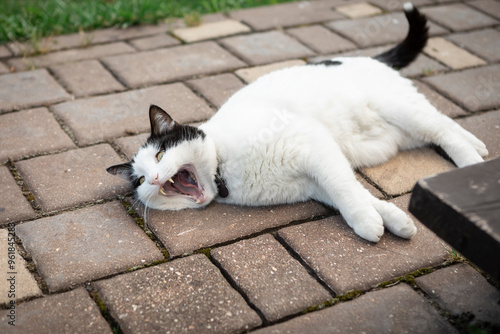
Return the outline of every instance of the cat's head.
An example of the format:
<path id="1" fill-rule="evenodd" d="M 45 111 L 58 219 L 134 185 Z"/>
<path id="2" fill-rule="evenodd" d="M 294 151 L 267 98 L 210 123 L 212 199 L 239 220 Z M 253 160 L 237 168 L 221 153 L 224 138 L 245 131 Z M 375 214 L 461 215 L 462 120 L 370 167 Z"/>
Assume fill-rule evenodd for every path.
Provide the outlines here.
<path id="1" fill-rule="evenodd" d="M 151 127 L 151 135 L 130 162 L 109 167 L 107 171 L 128 181 L 133 185 L 137 198 L 147 207 L 162 210 L 179 210 L 187 208 L 198 208 L 206 206 L 217 194 L 216 174 L 217 170 L 217 157 L 214 143 L 203 131 L 195 127 L 180 124 L 176 122 L 163 110 L 159 106 L 151 105 L 149 112 Z"/>

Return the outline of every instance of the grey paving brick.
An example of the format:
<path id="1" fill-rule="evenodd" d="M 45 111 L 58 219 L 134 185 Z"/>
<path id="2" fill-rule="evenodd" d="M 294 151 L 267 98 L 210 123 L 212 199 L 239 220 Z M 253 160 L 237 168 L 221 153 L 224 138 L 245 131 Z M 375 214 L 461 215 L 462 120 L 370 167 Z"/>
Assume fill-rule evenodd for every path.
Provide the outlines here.
<path id="1" fill-rule="evenodd" d="M 227 283 L 218 269 L 203 255 L 196 255 L 140 270 L 95 283 L 98 291 L 113 317 L 120 325 L 120 329 L 125 333 L 148 333 L 152 332 L 177 333 L 189 332 L 198 333 L 237 333 L 253 328 L 261 324 L 260 318 L 245 302 L 241 296 Z"/>
<path id="2" fill-rule="evenodd" d="M 171 46 L 179 45 L 180 41 L 166 34 L 157 35 L 148 37 L 139 38 L 129 41 L 129 43 L 139 50 L 143 51 L 157 49 L 166 47 Z"/>
<path id="3" fill-rule="evenodd" d="M 254 333 L 258 334 L 271 333 L 275 334 L 282 333 L 371 333 L 458 333 L 455 329 L 445 321 L 433 307 L 422 297 L 405 284 L 401 284 L 390 288 L 368 293 L 352 301 L 347 302 L 316 312 L 306 314 L 281 324 L 259 330 Z"/>
<path id="4" fill-rule="evenodd" d="M 8 67 L 2 63 L 0 61 L 0 74 L 5 74 L 10 72 Z"/>
<path id="5" fill-rule="evenodd" d="M 468 110 L 474 112 L 482 110 L 486 110 L 496 108 L 500 106 L 500 84 L 498 80 L 500 76 L 500 65 L 490 65 L 442 75 L 425 78 L 423 80 L 431 85 L 440 92 Z"/>
<path id="6" fill-rule="evenodd" d="M 45 280 L 51 292 L 74 287 L 81 283 L 124 271 L 132 267 L 144 265 L 163 259 L 163 254 L 136 223 L 127 213 L 120 202 L 112 202 L 29 222 L 17 226 L 17 234 L 22 240 L 24 247 L 31 255 L 37 265 L 37 269 Z"/>
<path id="7" fill-rule="evenodd" d="M 429 19 L 454 31 L 460 31 L 486 27 L 499 23 L 498 21 L 486 15 L 463 4 L 449 4 L 425 8 L 420 9 Z"/>
<path id="8" fill-rule="evenodd" d="M 357 48 L 353 43 L 323 27 L 319 25 L 313 25 L 311 26 L 301 27 L 289 29 L 286 32 L 298 39 L 304 44 L 313 50 L 320 54 L 330 54 L 342 52 Z"/>
<path id="9" fill-rule="evenodd" d="M 266 74 L 282 69 L 296 66 L 300 66 L 306 64 L 306 62 L 300 59 L 296 59 L 292 60 L 288 60 L 269 64 L 240 69 L 234 72 L 235 74 L 247 83 L 252 83 L 260 77 Z"/>
<path id="10" fill-rule="evenodd" d="M 17 185 L 15 180 L 10 173 L 6 166 L 0 166 L 0 183 L 2 186 L 2 193 L 0 197 L 0 225 L 5 225 L 12 222 L 33 218 L 36 214 L 27 200 L 23 195 L 20 187 Z"/>
<path id="11" fill-rule="evenodd" d="M 17 162 L 16 166 L 31 191 L 44 211 L 51 211 L 80 205 L 102 199 L 111 198 L 129 191 L 129 185 L 124 181 L 108 174 L 105 169 L 109 166 L 123 162 L 108 144 L 102 144 L 82 149 L 77 149 L 54 155 L 44 156 Z"/>
<path id="12" fill-rule="evenodd" d="M 68 63 L 50 66 L 50 69 L 71 93 L 77 97 L 87 96 L 124 90 L 126 88 L 121 84 L 96 60 Z"/>
<path id="13" fill-rule="evenodd" d="M 4 163 L 9 159 L 16 160 L 33 155 L 67 149 L 74 148 L 75 146 L 71 139 L 62 129 L 51 113 L 45 108 L 37 108 L 6 114 L 0 116 L 0 126 L 2 130 L 0 133 L 0 142 L 2 142 L 2 149 L 0 152 L 0 163 Z"/>
<path id="14" fill-rule="evenodd" d="M 8 229 L 0 229 L 0 246 L 2 250 L 0 253 L 0 260 L 2 264 L 0 267 L 0 274 L 3 279 L 0 282 L 0 303 L 10 307 L 11 301 L 17 303 L 21 300 L 26 298 L 39 296 L 43 293 L 38 286 L 34 278 L 26 267 L 26 262 L 19 254 L 15 240 L 15 228 L 11 227 Z"/>
<path id="15" fill-rule="evenodd" d="M 229 13 L 231 18 L 242 21 L 256 30 L 266 30 L 281 27 L 285 27 L 310 24 L 342 18 L 342 16 L 333 10 L 333 6 L 318 4 L 318 5 L 307 2 L 291 3 L 240 10 Z"/>
<path id="16" fill-rule="evenodd" d="M 6 44 L 14 56 L 28 56 L 34 53 L 39 52 L 47 53 L 72 48 L 78 48 L 88 46 L 90 42 L 88 33 L 75 33 L 56 36 L 51 36 L 42 38 L 38 41 L 36 46 L 30 42 L 21 42 L 15 41 Z"/>
<path id="17" fill-rule="evenodd" d="M 473 6 L 478 9 L 489 15 L 490 15 L 498 19 L 500 19 L 500 4 L 498 1 L 492 0 L 479 0 L 477 1 L 471 1 L 467 3 L 472 6 Z"/>
<path id="18" fill-rule="evenodd" d="M 253 65 L 258 65 L 280 61 L 289 59 L 300 58 L 314 55 L 314 52 L 310 50 L 290 37 L 279 31 L 270 31 L 268 32 L 257 33 L 241 36 L 229 37 L 221 40 L 220 43 L 250 64 Z"/>
<path id="19" fill-rule="evenodd" d="M 417 77 L 433 75 L 443 72 L 448 71 L 447 67 L 442 65 L 438 62 L 421 53 L 417 57 L 414 62 L 413 62 L 408 66 L 400 70 L 401 75 L 408 77 Z"/>
<path id="20" fill-rule="evenodd" d="M 474 315 L 473 323 L 484 322 L 500 325 L 500 291 L 488 283 L 486 279 L 469 265 L 463 263 L 438 270 L 430 274 L 416 278 L 415 281 L 429 296 L 447 310 L 453 314 L 458 315 L 469 312 Z"/>
<path id="21" fill-rule="evenodd" d="M 12 54 L 8 48 L 4 45 L 0 45 L 0 58 L 7 58 L 12 56 Z"/>
<path id="22" fill-rule="evenodd" d="M 9 89 L 4 89 L 0 90 L 0 112 L 15 110 L 37 106 L 46 105 L 67 100 L 71 97 L 66 92 L 50 75 L 45 69 L 40 69 L 33 71 L 0 75 L 0 87 L 9 87 Z"/>
<path id="23" fill-rule="evenodd" d="M 401 42 L 405 37 L 408 31 L 408 23 L 403 13 L 393 13 L 389 14 L 353 20 L 339 20 L 328 23 L 327 26 L 354 42 L 359 46 L 363 48 L 379 45 Z M 430 22 L 429 23 L 429 33 L 433 35 L 446 33 L 448 31 Z"/>
<path id="24" fill-rule="evenodd" d="M 414 80 L 414 84 L 417 88 L 419 92 L 426 96 L 426 97 L 432 104 L 434 106 L 442 113 L 452 118 L 464 116 L 468 114 L 461 108 L 451 101 L 447 99 L 428 86 L 421 82 L 415 81 Z"/>
<path id="25" fill-rule="evenodd" d="M 16 313 L 15 330 L 19 333 L 39 333 L 43 334 L 60 333 L 80 333 L 84 334 L 91 333 L 112 333 L 111 329 L 100 313 L 99 308 L 89 296 L 83 287 L 79 289 L 60 294 L 48 296 L 25 303 L 16 306 Z M 0 310 L 0 316 L 2 320 L 0 323 L 0 332 L 9 333 L 14 327 L 8 324 L 8 318 L 9 310 Z"/>
<path id="26" fill-rule="evenodd" d="M 484 142 L 489 152 L 487 159 L 492 159 L 500 157 L 500 110 L 497 110 L 470 117 L 460 119 L 456 121 L 466 129 L 474 134 Z"/>
<path id="27" fill-rule="evenodd" d="M 270 235 L 266 234 L 249 240 L 244 240 L 228 246 L 217 248 L 211 251 L 212 256 L 230 276 L 245 294 L 253 305 L 260 309 L 268 321 L 275 321 L 279 319 L 302 311 L 309 307 L 317 305 L 333 297 L 316 280 L 312 278 L 302 265 L 296 260 Z"/>
<path id="28" fill-rule="evenodd" d="M 131 53 L 136 52 L 134 48 L 127 44 L 122 42 L 113 43 L 100 45 L 90 46 L 86 48 L 71 49 L 49 53 L 44 55 L 29 57 L 15 58 L 7 62 L 18 71 L 25 70 L 32 68 L 46 67 L 55 64 L 80 61 L 82 60 L 95 59 L 108 56 L 127 53 Z"/>
<path id="29" fill-rule="evenodd" d="M 197 250 L 240 238 L 260 232 L 264 230 L 288 224 L 293 221 L 308 219 L 327 214 L 328 210 L 317 203 L 311 201 L 294 205 L 287 205 L 255 208 L 249 207 L 228 205 L 213 203 L 203 210 L 192 210 L 170 211 L 148 210 L 146 220 L 150 229 L 164 245 L 171 256 L 177 256 Z M 143 208 L 136 203 L 135 207 L 143 216 Z"/>
<path id="30" fill-rule="evenodd" d="M 191 80 L 187 82 L 188 84 L 207 99 L 215 106 L 219 109 L 227 100 L 227 99 L 240 89 L 245 86 L 237 77 L 229 73 L 222 74 L 198 79 Z"/>
<path id="31" fill-rule="evenodd" d="M 150 130 L 149 115 L 149 104 L 157 104 L 165 110 L 177 121 L 182 123 L 200 121 L 208 118 L 214 113 L 204 101 L 181 83 L 175 83 L 114 94 L 66 102 L 53 107 L 54 113 L 64 121 L 74 134 L 79 145 L 85 145 L 125 135 L 144 132 Z"/>
<path id="32" fill-rule="evenodd" d="M 500 31 L 491 28 L 477 31 L 449 35 L 447 38 L 462 47 L 464 47 L 482 58 L 492 62 L 500 61 L 500 43 L 491 42 L 500 40 Z"/>
<path id="33" fill-rule="evenodd" d="M 369 0 L 370 3 L 388 11 L 394 12 L 395 11 L 402 11 L 404 3 L 408 1 L 405 0 Z M 412 0 L 411 2 L 415 7 L 420 8 L 428 5 L 432 5 L 435 3 L 431 0 Z"/>
<path id="34" fill-rule="evenodd" d="M 440 156 L 430 148 L 421 148 L 412 150 L 399 152 L 396 156 L 384 164 L 372 167 L 361 169 L 362 173 L 383 189 L 388 195 L 400 195 L 411 191 L 418 179 L 424 177 L 453 169 L 454 165 Z"/>
<path id="35" fill-rule="evenodd" d="M 114 141 L 119 147 L 124 154 L 131 160 L 136 153 L 139 149 L 146 141 L 150 134 L 148 133 L 141 134 L 133 136 L 119 138 Z"/>
<path id="36" fill-rule="evenodd" d="M 214 42 L 205 42 L 144 52 L 134 54 L 103 58 L 103 62 L 129 87 L 137 87 L 188 78 L 195 75 L 212 74 L 235 69 L 246 65 L 223 49 Z"/>
<path id="37" fill-rule="evenodd" d="M 278 234 L 318 275 L 331 288 L 338 294 L 344 294 L 352 289 L 367 290 L 379 284 L 422 268 L 435 266 L 443 262 L 447 254 L 443 242 L 431 231 L 414 219 L 418 229 L 417 233 L 412 239 L 408 240 L 397 237 L 386 231 L 384 235 L 378 243 L 371 243 L 356 236 L 352 230 L 345 222 L 341 216 L 334 216 L 321 220 L 285 228 L 280 230 Z M 408 213 L 409 194 L 390 201 Z"/>
<path id="38" fill-rule="evenodd" d="M 86 33 L 91 43 L 107 43 L 119 41 L 132 39 L 142 37 L 150 36 L 167 32 L 170 28 L 168 24 L 160 24 L 156 25 L 141 25 L 130 27 L 126 29 L 116 28 L 101 29 Z"/>

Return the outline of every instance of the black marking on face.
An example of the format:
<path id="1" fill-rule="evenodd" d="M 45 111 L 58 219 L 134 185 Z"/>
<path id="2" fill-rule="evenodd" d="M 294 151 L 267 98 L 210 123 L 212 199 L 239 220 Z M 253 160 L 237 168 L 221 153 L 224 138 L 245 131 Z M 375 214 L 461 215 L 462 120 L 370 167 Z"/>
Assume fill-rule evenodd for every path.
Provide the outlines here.
<path id="1" fill-rule="evenodd" d="M 147 140 L 145 146 L 152 145 L 159 148 L 161 151 L 165 151 L 180 144 L 181 142 L 186 141 L 194 140 L 198 138 L 205 139 L 205 133 L 201 130 L 195 127 L 187 125 L 176 124 L 171 130 L 167 132 L 160 135 L 152 134 Z"/>
<path id="2" fill-rule="evenodd" d="M 325 60 L 315 63 L 310 63 L 307 65 L 318 65 L 333 66 L 337 66 L 342 64 L 342 62 L 337 60 Z"/>

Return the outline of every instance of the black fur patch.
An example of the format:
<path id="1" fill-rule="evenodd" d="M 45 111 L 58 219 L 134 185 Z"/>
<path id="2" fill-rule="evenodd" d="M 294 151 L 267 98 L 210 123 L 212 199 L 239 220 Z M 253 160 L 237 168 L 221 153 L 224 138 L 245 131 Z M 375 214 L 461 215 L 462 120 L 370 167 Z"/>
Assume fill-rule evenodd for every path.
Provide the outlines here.
<path id="1" fill-rule="evenodd" d="M 335 60 L 325 60 L 315 63 L 310 63 L 307 65 L 318 65 L 333 66 L 337 66 L 342 64 L 342 62 Z"/>
<path id="2" fill-rule="evenodd" d="M 149 145 L 153 145 L 160 148 L 160 150 L 166 150 L 173 147 L 177 146 L 180 142 L 194 140 L 198 138 L 205 139 L 205 133 L 201 130 L 195 127 L 184 125 L 176 124 L 173 129 L 164 134 L 160 136 L 152 134 L 147 140 L 145 146 Z"/>

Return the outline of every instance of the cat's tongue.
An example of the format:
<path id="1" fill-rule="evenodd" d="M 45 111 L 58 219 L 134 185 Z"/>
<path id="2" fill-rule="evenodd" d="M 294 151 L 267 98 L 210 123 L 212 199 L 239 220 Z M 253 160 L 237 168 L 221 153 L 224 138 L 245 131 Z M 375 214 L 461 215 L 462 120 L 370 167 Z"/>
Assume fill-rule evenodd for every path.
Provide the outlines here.
<path id="1" fill-rule="evenodd" d="M 174 182 L 172 186 L 182 193 L 196 198 L 199 198 L 201 194 L 197 181 L 192 177 L 191 173 L 186 170 L 178 172 L 174 178 Z"/>

